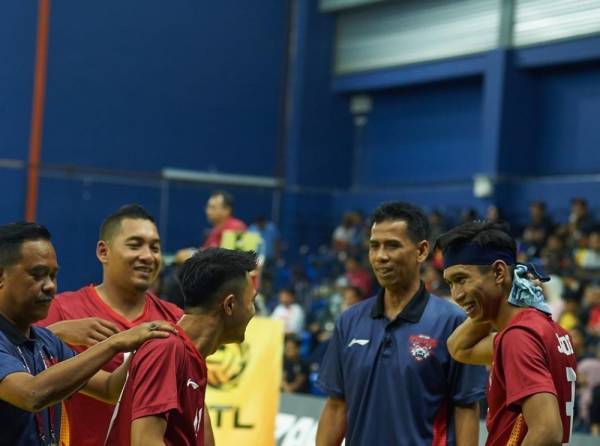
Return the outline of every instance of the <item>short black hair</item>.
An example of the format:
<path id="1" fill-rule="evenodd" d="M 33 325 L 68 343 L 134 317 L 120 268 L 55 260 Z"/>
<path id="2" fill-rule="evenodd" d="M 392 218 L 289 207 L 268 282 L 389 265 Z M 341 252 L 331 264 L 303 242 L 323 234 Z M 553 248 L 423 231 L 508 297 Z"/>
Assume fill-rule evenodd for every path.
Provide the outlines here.
<path id="1" fill-rule="evenodd" d="M 147 220 L 157 225 L 154 219 L 140 204 L 128 204 L 121 207 L 116 211 L 105 218 L 101 225 L 99 235 L 99 240 L 110 240 L 113 238 L 120 228 L 121 222 L 126 219 L 138 219 Z"/>
<path id="2" fill-rule="evenodd" d="M 294 334 L 286 334 L 284 338 L 284 342 L 287 343 L 287 342 L 291 342 L 297 346 L 299 349 L 301 346 L 301 342 L 299 338 Z"/>
<path id="3" fill-rule="evenodd" d="M 436 242 L 436 248 L 446 251 L 450 247 L 455 247 L 467 243 L 475 243 L 485 248 L 509 250 L 516 259 L 517 253 L 516 243 L 510 234 L 509 227 L 506 223 L 478 221 L 461 224 L 441 235 Z"/>
<path id="4" fill-rule="evenodd" d="M 216 190 L 218 191 L 213 191 L 210 196 L 211 197 L 221 196 L 223 201 L 223 206 L 232 210 L 233 210 L 235 201 L 233 195 L 226 191 L 222 190 Z"/>
<path id="5" fill-rule="evenodd" d="M 540 200 L 535 200 L 530 203 L 530 207 L 538 207 L 542 210 L 545 211 L 547 207 L 547 206 L 545 202 Z"/>
<path id="6" fill-rule="evenodd" d="M 0 226 L 0 267 L 7 268 L 12 266 L 18 262 L 21 258 L 21 247 L 27 241 L 33 241 L 42 240 L 51 241 L 51 235 L 47 228 L 39 224 L 30 222 L 18 222 Z"/>
<path id="7" fill-rule="evenodd" d="M 257 265 L 256 253 L 222 248 L 210 248 L 195 254 L 184 263 L 178 274 L 185 301 L 184 305 L 185 309 L 196 307 L 207 309 L 212 308 L 222 295 L 233 294 L 240 299 L 246 285 L 246 274 L 256 269 Z"/>
<path id="8" fill-rule="evenodd" d="M 427 240 L 429 236 L 430 226 L 426 216 L 421 209 L 409 203 L 403 202 L 388 202 L 380 205 L 371 215 L 370 224 L 371 229 L 375 223 L 380 223 L 386 221 L 396 221 L 401 220 L 407 222 L 407 232 L 409 237 L 414 243 L 418 243 L 424 240 Z"/>
<path id="9" fill-rule="evenodd" d="M 364 294 L 361 288 L 358 287 L 353 285 L 349 285 L 344 287 L 344 290 L 351 291 L 360 299 L 364 298 Z"/>

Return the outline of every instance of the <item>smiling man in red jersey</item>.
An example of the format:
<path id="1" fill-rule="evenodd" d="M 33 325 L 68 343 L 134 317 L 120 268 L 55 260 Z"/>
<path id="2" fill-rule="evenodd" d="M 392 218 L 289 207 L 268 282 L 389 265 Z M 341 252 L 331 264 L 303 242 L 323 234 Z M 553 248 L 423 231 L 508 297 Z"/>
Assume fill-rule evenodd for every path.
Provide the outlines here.
<path id="1" fill-rule="evenodd" d="M 549 308 L 539 287 L 529 279 L 540 277 L 533 267 L 516 263 L 516 244 L 502 224 L 485 222 L 470 222 L 452 229 L 439 238 L 438 245 L 444 252 L 444 278 L 450 285 L 452 297 L 467 313 L 468 319 L 456 329 L 448 340 L 448 349 L 455 360 L 468 364 L 491 365 L 488 393 L 488 413 L 486 423 L 489 431 L 486 446 L 512 445 L 555 446 L 569 443 L 573 424 L 573 406 L 575 393 L 576 367 L 575 356 L 569 334 L 552 320 Z"/>
<path id="2" fill-rule="evenodd" d="M 176 306 L 160 299 L 148 291 L 160 271 L 161 259 L 161 247 L 159 234 L 153 218 L 140 205 L 126 205 L 107 217 L 101 225 L 100 238 L 97 244 L 96 255 L 102 265 L 103 279 L 101 284 L 86 286 L 76 291 L 62 293 L 56 297 L 51 306 L 47 318 L 41 322 L 76 351 L 80 352 L 120 331 L 125 330 L 142 323 L 159 319 L 175 323 L 182 317 L 183 311 Z M 69 444 L 79 446 L 96 446 L 104 443 L 114 407 L 82 395 L 74 395 L 66 404 L 69 423 Z M 123 355 L 119 354 L 106 364 L 104 370 L 113 371 L 123 362 Z"/>

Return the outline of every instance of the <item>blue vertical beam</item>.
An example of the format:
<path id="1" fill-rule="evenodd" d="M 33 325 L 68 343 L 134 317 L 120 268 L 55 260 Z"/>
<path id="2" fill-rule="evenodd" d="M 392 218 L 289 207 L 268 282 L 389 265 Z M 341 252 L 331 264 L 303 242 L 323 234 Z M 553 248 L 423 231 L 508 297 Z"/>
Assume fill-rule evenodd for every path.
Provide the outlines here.
<path id="1" fill-rule="evenodd" d="M 291 249 L 295 249 L 299 243 L 298 219 L 299 209 L 298 195 L 301 145 L 302 111 L 302 97 L 304 90 L 304 62 L 306 58 L 307 34 L 307 28 L 310 9 L 309 0 L 290 0 L 290 17 L 288 57 L 288 76 L 285 88 L 285 114 L 283 159 L 285 187 L 282 195 L 281 210 L 281 227 Z"/>
<path id="2" fill-rule="evenodd" d="M 508 54 L 506 49 L 497 49 L 488 53 L 486 57 L 486 65 L 484 79 L 482 113 L 482 144 L 481 173 L 496 178 L 498 174 L 498 170 L 502 138 L 502 129 L 505 95 L 506 91 L 505 86 Z"/>
<path id="3" fill-rule="evenodd" d="M 309 0 L 292 0 L 290 9 L 291 19 L 288 55 L 288 81 L 285 89 L 286 93 L 285 117 L 284 172 L 286 187 L 294 187 L 299 185 L 299 160 L 301 148 L 302 108 L 302 96 L 304 92 L 304 72 L 303 68 L 305 64 L 307 41 L 307 30 L 309 11 Z"/>

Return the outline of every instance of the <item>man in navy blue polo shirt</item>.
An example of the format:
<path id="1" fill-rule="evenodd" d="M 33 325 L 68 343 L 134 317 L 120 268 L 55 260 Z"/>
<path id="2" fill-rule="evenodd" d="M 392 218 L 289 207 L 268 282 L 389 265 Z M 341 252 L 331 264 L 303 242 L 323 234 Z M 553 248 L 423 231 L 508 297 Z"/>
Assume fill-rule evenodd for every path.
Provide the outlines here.
<path id="1" fill-rule="evenodd" d="M 99 369 L 117 353 L 134 350 L 147 339 L 168 336 L 164 330 L 175 331 L 169 324 L 157 322 L 148 323 L 114 335 L 77 356 L 73 357 L 73 351 L 47 329 L 31 325 L 46 317 L 56 290 L 57 260 L 47 229 L 34 223 L 17 223 L 0 226 L 0 418 L 2 425 L 0 436 L 0 446 L 38 446 L 57 445 L 60 433 L 60 401 L 79 390 L 99 399 L 116 402 L 125 380 L 127 364 L 110 374 Z"/>
<path id="2" fill-rule="evenodd" d="M 429 255 L 427 218 L 419 209 L 407 203 L 387 203 L 379 207 L 372 216 L 369 252 L 369 260 L 382 290 L 379 294 L 348 309 L 338 320 L 319 374 L 318 385 L 329 395 L 318 425 L 317 446 L 339 446 L 345 437 L 347 446 L 380 445 L 408 446 L 437 445 L 477 446 L 478 442 L 479 410 L 478 403 L 485 395 L 486 371 L 481 367 L 463 365 L 451 359 L 446 346 L 446 339 L 465 318 L 464 311 L 450 302 L 429 294 L 420 279 L 420 267 Z"/>

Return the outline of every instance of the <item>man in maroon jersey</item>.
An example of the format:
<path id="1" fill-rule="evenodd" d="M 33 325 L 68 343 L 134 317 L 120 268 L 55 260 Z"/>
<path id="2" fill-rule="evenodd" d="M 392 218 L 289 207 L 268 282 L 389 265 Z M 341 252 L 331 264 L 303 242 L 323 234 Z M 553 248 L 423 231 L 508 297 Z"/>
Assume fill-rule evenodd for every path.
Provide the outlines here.
<path id="1" fill-rule="evenodd" d="M 161 248 L 159 234 L 153 218 L 140 205 L 126 205 L 107 217 L 102 224 L 96 254 L 103 268 L 103 282 L 97 286 L 89 285 L 76 291 L 60 293 L 52 303 L 47 317 L 40 324 L 47 327 L 76 351 L 80 352 L 116 333 L 142 323 L 159 319 L 175 323 L 182 317 L 183 311 L 176 306 L 160 299 L 148 291 L 159 273 L 161 261 Z M 114 406 L 77 394 L 66 402 L 69 425 L 69 430 L 63 429 L 63 440 L 68 444 L 79 446 L 96 446 L 104 443 Z M 123 362 L 123 355 L 119 354 L 104 366 L 104 370 L 113 371 Z"/>
<path id="2" fill-rule="evenodd" d="M 123 392 L 114 414 L 105 445 L 120 445 L 145 446 L 150 445 L 205 446 L 204 426 L 206 413 L 204 398 L 207 382 L 207 372 L 204 358 L 213 353 L 223 344 L 244 341 L 246 325 L 255 314 L 254 300 L 256 293 L 250 274 L 256 267 L 256 257 L 254 253 L 216 248 L 212 248 L 196 254 L 185 262 L 180 273 L 180 280 L 186 303 L 184 316 L 178 325 L 179 336 L 172 336 L 165 341 L 148 343 L 134 353 Z"/>
<path id="3" fill-rule="evenodd" d="M 488 395 L 489 410 L 486 421 L 489 433 L 486 445 L 532 445 L 539 446 L 567 444 L 570 440 L 572 426 L 576 361 L 569 335 L 550 318 L 550 310 L 539 287 L 532 282 L 530 268 L 516 263 L 516 245 L 504 226 L 496 223 L 470 222 L 455 228 L 439 237 L 438 246 L 443 250 L 445 264 L 444 277 L 451 287 L 452 298 L 467 311 L 468 319 L 456 329 L 448 341 L 449 351 L 456 360 L 464 363 L 492 365 Z"/>
<path id="4" fill-rule="evenodd" d="M 221 246 L 221 241 L 224 231 L 233 231 L 237 233 L 245 232 L 247 228 L 245 223 L 233 216 L 234 197 L 226 191 L 216 191 L 211 194 L 206 206 L 206 215 L 208 220 L 213 226 L 206 238 L 202 248 L 218 247 Z"/>

